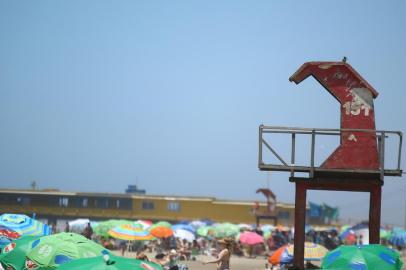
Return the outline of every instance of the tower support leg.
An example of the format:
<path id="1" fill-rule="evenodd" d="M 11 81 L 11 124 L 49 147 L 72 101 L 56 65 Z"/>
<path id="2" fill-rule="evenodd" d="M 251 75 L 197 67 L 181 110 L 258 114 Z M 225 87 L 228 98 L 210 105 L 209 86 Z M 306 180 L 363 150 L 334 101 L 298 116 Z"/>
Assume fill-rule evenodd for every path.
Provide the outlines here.
<path id="1" fill-rule="evenodd" d="M 300 269 L 304 269 L 304 253 L 305 231 L 306 206 L 306 194 L 307 192 L 306 183 L 301 182 L 296 182 L 295 207 L 295 221 L 294 244 L 294 265 Z"/>
<path id="2" fill-rule="evenodd" d="M 380 185 L 376 185 L 371 189 L 370 194 L 370 199 L 369 220 L 369 243 L 372 244 L 379 244 L 380 242 L 380 231 L 381 209 L 381 194 L 382 186 Z"/>

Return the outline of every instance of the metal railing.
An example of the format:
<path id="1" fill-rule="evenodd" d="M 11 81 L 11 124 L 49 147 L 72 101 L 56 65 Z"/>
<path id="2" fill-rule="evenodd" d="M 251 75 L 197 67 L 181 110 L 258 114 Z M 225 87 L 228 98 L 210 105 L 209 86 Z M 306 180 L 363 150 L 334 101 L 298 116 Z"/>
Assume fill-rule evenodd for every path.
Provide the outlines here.
<path id="1" fill-rule="evenodd" d="M 401 176 L 402 172 L 401 168 L 402 132 L 398 131 L 375 130 L 361 129 L 332 129 L 310 128 L 290 127 L 268 126 L 261 125 L 259 128 L 259 145 L 258 166 L 260 170 L 277 171 L 281 171 L 290 172 L 292 178 L 296 172 L 300 172 L 309 173 L 309 177 L 313 177 L 315 171 L 345 172 L 350 173 L 379 173 L 382 181 L 384 176 Z M 315 166 L 315 152 L 316 136 L 320 135 L 327 136 L 340 136 L 343 132 L 353 132 L 374 133 L 378 140 L 378 155 L 380 166 L 378 170 L 331 169 L 328 169 Z M 264 137 L 265 134 L 291 134 L 291 150 L 290 161 L 289 163 L 285 161 Z M 300 135 L 298 134 L 311 136 L 310 166 L 295 164 L 296 154 L 296 135 Z M 394 135 L 398 137 L 396 167 L 391 169 L 385 167 L 385 140 L 389 135 Z M 272 153 L 281 164 L 266 164 L 263 160 L 263 153 L 264 147 Z"/>

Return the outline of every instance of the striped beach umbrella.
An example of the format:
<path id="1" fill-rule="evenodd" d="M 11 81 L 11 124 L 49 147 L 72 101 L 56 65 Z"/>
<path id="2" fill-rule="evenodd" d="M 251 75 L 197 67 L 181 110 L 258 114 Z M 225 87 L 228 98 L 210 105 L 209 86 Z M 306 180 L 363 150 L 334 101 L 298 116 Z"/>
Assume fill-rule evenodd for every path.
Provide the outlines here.
<path id="1" fill-rule="evenodd" d="M 377 270 L 401 270 L 403 263 L 400 257 L 400 254 L 393 250 L 381 245 L 374 244 L 372 245 L 359 245 L 341 246 L 329 252 L 324 258 L 321 265 L 321 269 L 342 269 Z"/>
<path id="2" fill-rule="evenodd" d="M 133 241 L 143 241 L 152 240 L 154 237 L 147 231 L 139 227 L 130 225 L 131 224 L 124 224 L 116 227 L 108 231 L 108 234 L 114 238 L 124 240 Z"/>
<path id="3" fill-rule="evenodd" d="M 325 255 L 327 254 L 328 250 L 323 246 L 310 242 L 305 242 L 305 246 L 304 259 L 308 261 L 318 261 L 322 260 Z M 288 245 L 287 248 L 288 255 L 294 256 L 293 255 L 294 249 L 294 245 Z"/>
<path id="4" fill-rule="evenodd" d="M 0 226 L 16 232 L 22 235 L 42 236 L 51 234 L 51 229 L 48 225 L 44 224 L 25 215 L 19 214 L 6 214 L 8 213 L 0 215 Z"/>

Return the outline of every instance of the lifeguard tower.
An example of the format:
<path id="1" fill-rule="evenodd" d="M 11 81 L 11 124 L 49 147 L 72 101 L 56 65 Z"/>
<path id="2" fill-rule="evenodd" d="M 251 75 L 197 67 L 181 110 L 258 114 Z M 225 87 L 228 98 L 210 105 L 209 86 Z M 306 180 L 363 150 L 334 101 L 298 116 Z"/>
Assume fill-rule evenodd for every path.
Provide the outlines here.
<path id="1" fill-rule="evenodd" d="M 311 75 L 340 103 L 341 120 L 340 129 L 306 128 L 278 127 L 260 125 L 259 130 L 259 153 L 258 168 L 263 171 L 281 171 L 290 173 L 289 181 L 295 183 L 295 225 L 294 248 L 294 265 L 300 269 L 304 269 L 304 253 L 306 202 L 307 190 L 353 191 L 370 193 L 369 216 L 369 243 L 379 243 L 381 204 L 381 191 L 385 176 L 402 176 L 402 171 L 400 167 L 402 142 L 402 132 L 396 131 L 375 130 L 375 113 L 373 101 L 379 93 L 347 63 L 343 62 L 306 62 L 288 79 L 298 84 Z M 340 144 L 332 154 L 321 164 L 315 164 L 317 138 L 321 136 L 339 136 Z M 284 134 L 290 137 L 291 144 L 290 159 L 286 162 L 282 157 L 283 155 L 277 152 L 269 139 L 270 134 Z M 310 148 L 307 154 L 309 161 L 305 164 L 296 164 L 296 141 L 298 136 L 305 136 L 310 142 Z M 393 168 L 385 168 L 385 141 L 395 139 L 397 153 L 391 156 L 391 160 L 397 159 Z M 264 160 L 264 156 L 273 156 L 277 163 Z M 301 173 L 301 177 L 297 177 L 295 174 Z"/>

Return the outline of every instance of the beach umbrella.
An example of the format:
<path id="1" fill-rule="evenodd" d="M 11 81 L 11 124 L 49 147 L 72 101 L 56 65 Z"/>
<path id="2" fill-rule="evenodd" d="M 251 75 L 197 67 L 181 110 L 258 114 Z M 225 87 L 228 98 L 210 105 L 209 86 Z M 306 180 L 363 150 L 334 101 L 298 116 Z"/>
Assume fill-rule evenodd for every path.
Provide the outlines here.
<path id="1" fill-rule="evenodd" d="M 4 268 L 11 267 L 18 270 L 23 268 L 25 264 L 26 257 L 26 253 L 30 250 L 32 242 L 39 238 L 38 236 L 23 236 L 20 238 L 15 240 L 3 248 L 0 257 L 0 262 Z"/>
<path id="2" fill-rule="evenodd" d="M 134 223 L 139 224 L 140 224 L 144 230 L 146 230 L 150 228 L 153 224 L 153 222 L 148 220 L 138 220 Z"/>
<path id="3" fill-rule="evenodd" d="M 399 247 L 406 247 L 406 231 L 402 231 L 404 232 L 399 232 L 392 235 L 389 241 L 392 244 Z"/>
<path id="4" fill-rule="evenodd" d="M 262 236 L 254 232 L 247 231 L 245 232 L 240 233 L 239 241 L 243 244 L 252 245 L 260 244 L 264 242 L 264 240 Z"/>
<path id="5" fill-rule="evenodd" d="M 20 234 L 16 232 L 6 229 L 0 229 L 0 249 L 9 244 L 11 241 L 16 239 L 20 237 Z"/>
<path id="6" fill-rule="evenodd" d="M 310 242 L 305 242 L 304 249 L 304 259 L 308 261 L 319 261 L 327 254 L 328 250 L 323 246 Z M 287 251 L 289 255 L 293 256 L 294 250 L 294 245 L 288 245 L 287 247 Z"/>
<path id="7" fill-rule="evenodd" d="M 212 228 L 211 226 L 201 226 L 203 227 L 199 227 L 196 232 L 197 234 L 198 235 L 204 237 L 206 237 L 207 236 L 209 232 Z"/>
<path id="8" fill-rule="evenodd" d="M 264 233 L 263 231 L 263 236 L 264 240 L 267 240 L 271 237 L 272 233 L 271 231 L 265 231 Z"/>
<path id="9" fill-rule="evenodd" d="M 132 241 L 130 240 L 141 241 L 145 241 L 154 239 L 154 238 L 150 233 L 150 232 L 139 227 L 134 227 L 136 226 L 128 224 L 124 224 L 113 228 L 108 231 L 108 234 L 114 238 L 118 239 Z"/>
<path id="10" fill-rule="evenodd" d="M 192 221 L 188 224 L 191 226 L 196 230 L 201 227 L 206 226 L 208 225 L 203 221 L 199 220 L 195 220 L 193 221 Z"/>
<path id="11" fill-rule="evenodd" d="M 341 226 L 340 230 L 338 231 L 341 233 L 345 231 L 346 231 L 351 228 L 351 225 L 346 224 L 346 225 Z"/>
<path id="12" fill-rule="evenodd" d="M 150 230 L 157 227 L 164 227 L 171 228 L 172 226 L 169 222 L 165 221 L 160 221 L 154 224 L 149 228 Z"/>
<path id="13" fill-rule="evenodd" d="M 239 232 L 239 227 L 236 225 L 229 223 L 222 223 L 220 224 L 216 224 L 213 228 L 212 232 L 214 237 L 218 238 L 235 237 Z"/>
<path id="14" fill-rule="evenodd" d="M 349 245 L 355 244 L 357 240 L 357 237 L 355 233 L 356 232 L 351 229 L 347 229 L 346 231 L 342 232 L 339 236 L 341 240 L 345 243 Z"/>
<path id="15" fill-rule="evenodd" d="M 357 246 L 353 245 L 349 246 L 341 246 L 329 252 L 324 258 L 321 265 L 322 269 L 333 269 L 378 270 L 400 270 L 403 264 L 400 258 L 399 253 L 382 245 L 375 244 L 373 245 L 361 245 Z"/>
<path id="16" fill-rule="evenodd" d="M 110 219 L 110 220 L 99 222 L 95 228 L 93 228 L 94 233 L 97 235 L 104 237 L 109 237 L 108 231 L 113 228 L 120 225 L 127 224 L 132 224 L 133 222 L 129 220 L 117 219 Z"/>
<path id="17" fill-rule="evenodd" d="M 171 228 L 163 226 L 157 226 L 159 227 L 155 227 L 150 230 L 150 233 L 154 236 L 158 238 L 165 238 L 169 237 L 173 235 L 173 230 Z"/>
<path id="18" fill-rule="evenodd" d="M 44 224 L 25 215 L 19 214 L 2 214 L 0 217 L 0 226 L 7 229 L 14 231 L 22 235 L 29 235 L 38 236 L 47 235 L 51 234 L 51 229 L 48 225 Z"/>
<path id="19" fill-rule="evenodd" d="M 89 219 L 77 219 L 68 222 L 69 226 L 69 231 L 72 232 L 78 232 L 78 233 L 82 232 L 90 221 Z"/>
<path id="20" fill-rule="evenodd" d="M 27 254 L 27 263 L 39 267 L 57 267 L 60 265 L 76 259 L 100 256 L 108 252 L 102 246 L 92 241 L 81 235 L 73 233 L 61 233 L 42 237 L 32 242 L 31 247 Z"/>
<path id="21" fill-rule="evenodd" d="M 265 224 L 260 226 L 260 230 L 262 230 L 264 232 L 269 231 L 273 231 L 275 228 L 275 226 L 269 224 Z"/>
<path id="22" fill-rule="evenodd" d="M 194 227 L 188 224 L 174 224 L 176 225 L 172 225 L 171 228 L 174 232 L 175 231 L 179 229 L 185 230 L 189 231 L 193 233 L 196 231 Z"/>
<path id="23" fill-rule="evenodd" d="M 380 229 L 380 238 L 383 239 L 390 239 L 392 235 L 392 232 L 388 230 Z"/>
<path id="24" fill-rule="evenodd" d="M 246 230 L 252 230 L 253 228 L 253 226 L 249 224 L 241 223 L 237 225 L 241 231 Z"/>
<path id="25" fill-rule="evenodd" d="M 191 232 L 187 230 L 181 229 L 176 229 L 178 230 L 174 230 L 174 236 L 183 240 L 184 239 L 189 242 L 193 242 L 194 239 L 195 241 L 195 237 L 194 233 Z"/>
<path id="26" fill-rule="evenodd" d="M 155 263 L 143 261 L 131 258 L 127 258 L 111 255 L 113 254 L 105 254 L 107 255 L 90 258 L 84 258 L 69 262 L 58 267 L 58 270 L 113 270 L 129 270 L 127 269 L 136 270 L 162 270 L 161 266 Z"/>
<path id="27" fill-rule="evenodd" d="M 268 262 L 273 265 L 282 264 L 287 264 L 292 262 L 293 260 L 293 255 L 289 254 L 287 250 L 288 245 L 284 245 L 276 250 L 273 254 L 268 257 Z"/>

